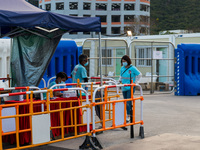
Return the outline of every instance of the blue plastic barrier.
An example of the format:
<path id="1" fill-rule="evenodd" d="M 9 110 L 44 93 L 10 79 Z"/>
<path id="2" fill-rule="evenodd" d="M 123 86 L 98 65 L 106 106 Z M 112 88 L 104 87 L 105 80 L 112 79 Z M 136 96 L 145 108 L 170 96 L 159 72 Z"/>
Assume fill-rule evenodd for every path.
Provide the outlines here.
<path id="1" fill-rule="evenodd" d="M 175 95 L 182 96 L 190 96 L 195 96 L 199 94 L 200 94 L 200 44 L 180 44 L 182 45 L 178 45 L 177 49 L 175 49 L 175 56 L 176 60 L 175 65 L 175 80 L 176 84 L 175 89 Z"/>
<path id="2" fill-rule="evenodd" d="M 82 47 L 76 45 L 75 41 L 65 40 L 61 40 L 58 45 L 56 50 L 45 73 L 43 77 L 47 83 L 50 78 L 54 76 L 58 73 L 63 71 L 69 76 L 71 76 L 71 73 L 75 65 L 78 64 L 78 58 L 79 56 L 82 52 Z M 44 87 L 43 81 L 41 81 L 39 86 L 40 88 Z M 71 83 L 72 81 L 73 80 L 69 79 L 68 78 L 67 83 Z"/>

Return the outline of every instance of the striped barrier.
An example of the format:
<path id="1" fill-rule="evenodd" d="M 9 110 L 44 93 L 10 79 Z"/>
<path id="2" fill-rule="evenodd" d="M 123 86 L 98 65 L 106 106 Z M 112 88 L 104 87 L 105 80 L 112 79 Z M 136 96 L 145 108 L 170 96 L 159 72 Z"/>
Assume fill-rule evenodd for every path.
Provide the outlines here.
<path id="1" fill-rule="evenodd" d="M 86 140 L 84 142 L 79 148 L 83 149 L 87 148 L 98 149 L 103 147 L 100 145 L 96 136 L 96 133 L 100 131 L 104 131 L 122 127 L 130 126 L 131 125 L 140 124 L 140 136 L 144 139 L 143 120 L 143 102 L 142 104 L 143 96 L 142 89 L 139 85 L 131 84 L 125 84 L 123 85 L 111 85 L 99 87 L 94 90 L 92 99 L 92 103 L 89 102 L 89 96 L 86 90 L 78 87 L 74 88 L 53 89 L 33 91 L 29 91 L 14 93 L 5 94 L 1 94 L 0 97 L 20 95 L 30 95 L 30 101 L 19 103 L 12 104 L 0 105 L 0 150 L 3 147 L 2 142 L 2 136 L 13 134 L 17 135 L 16 136 L 16 147 L 10 149 L 23 149 L 43 145 L 57 142 L 75 138 L 86 136 Z M 56 101 L 50 100 L 50 97 L 53 97 L 53 92 L 62 91 L 69 91 L 71 90 L 81 91 L 85 93 L 86 97 L 86 103 L 87 104 L 73 107 L 72 108 L 71 103 L 75 101 Z M 118 88 L 125 86 L 131 86 L 131 99 L 120 99 L 116 96 L 117 100 L 108 101 L 108 88 Z M 132 116 L 132 122 L 128 123 L 126 121 L 126 101 L 133 101 L 133 110 L 135 109 L 135 100 L 141 100 L 141 120 L 136 122 L 135 119 L 135 112 L 133 111 Z M 103 116 L 101 124 L 103 125 L 101 129 L 95 129 L 95 125 L 100 122 L 95 121 L 94 117 L 95 113 L 95 106 L 102 105 L 103 109 L 102 114 Z M 8 119 L 11 118 L 15 118 L 15 124 L 16 131 L 2 132 L 3 130 L 2 123 L 4 119 Z M 20 134 L 25 132 L 31 132 L 31 144 L 29 145 L 22 146 L 19 141 L 20 139 Z M 76 115 L 79 111 L 79 109 L 86 109 L 87 119 L 87 123 L 85 124 L 81 123 L 80 125 L 77 121 Z M 117 124 L 116 119 L 116 115 L 119 109 L 116 108 L 119 103 L 124 103 L 123 117 L 124 116 L 121 120 L 124 121 L 120 124 Z M 19 124 L 19 119 L 22 117 L 27 117 L 27 115 L 30 119 L 30 128 L 24 129 L 20 129 Z M 50 114 L 54 113 L 58 113 L 59 115 L 60 125 L 54 126 L 50 125 Z M 60 138 L 51 141 L 50 136 L 50 130 L 54 130 L 58 128 L 61 132 Z M 68 125 L 65 125 L 64 116 L 64 112 L 69 112 L 73 113 L 73 119 L 71 120 L 72 124 Z M 47 100 L 35 101 L 33 99 L 33 95 L 38 93 L 47 93 Z M 104 101 L 95 102 L 95 96 L 98 90 L 104 90 Z M 112 118 L 106 120 L 105 113 L 106 110 L 105 107 L 107 104 L 112 105 Z M 2 115 L 5 108 L 14 108 L 16 113 L 14 115 L 4 116 Z M 19 114 L 19 106 L 27 105 L 29 108 L 29 112 L 25 114 Z M 134 98 L 133 95 L 133 86 L 139 86 L 140 88 L 140 97 Z M 34 112 L 33 106 L 37 104 L 44 104 L 44 111 Z M 74 135 L 68 136 L 66 138 L 65 131 L 65 130 L 69 128 L 74 128 Z M 83 125 L 87 125 L 87 132 L 78 134 L 78 128 Z M 35 127 L 37 123 L 36 120 L 40 120 L 38 129 L 45 127 L 44 131 L 36 132 L 38 130 Z M 106 121 L 112 121 L 113 127 L 106 127 L 105 124 Z M 59 107 L 55 110 L 51 109 L 51 104 L 58 104 Z M 63 108 L 62 105 L 64 103 L 70 103 L 70 108 Z M 40 138 L 45 135 L 46 140 Z M 90 114 L 90 110 L 92 110 L 92 119 Z M 109 81 L 105 81 L 105 83 L 110 83 Z M 75 82 L 74 85 L 78 85 Z M 93 85 L 93 83 L 90 84 Z M 92 127 L 89 126 L 92 125 Z"/>
<path id="2" fill-rule="evenodd" d="M 135 124 L 140 124 L 140 129 L 139 136 L 141 136 L 141 138 L 144 138 L 143 118 L 143 94 L 141 86 L 137 84 L 137 85 L 132 83 L 132 84 L 117 85 L 107 86 L 103 86 L 95 89 L 93 99 L 92 105 L 93 109 L 93 124 L 92 137 L 86 137 L 85 141 L 84 142 L 79 148 L 82 149 L 87 149 L 91 148 L 92 149 L 96 149 L 100 148 L 101 149 L 103 148 L 97 138 L 95 133 L 97 132 L 115 129 L 118 128 L 122 128 L 128 126 L 137 125 Z M 108 93 L 108 88 L 115 88 L 120 87 L 124 87 L 126 86 L 131 86 L 131 98 L 129 99 L 116 100 L 112 101 L 107 101 Z M 103 105 L 103 119 L 102 128 L 98 129 L 95 129 L 96 122 L 95 119 L 95 106 L 97 106 L 98 105 Z M 106 120 L 105 115 L 105 105 L 107 104 L 112 104 L 113 110 L 112 126 L 110 127 L 106 127 L 105 124 Z M 132 101 L 132 110 L 133 110 L 131 115 L 132 117 L 131 122 L 129 123 L 126 122 L 126 105 L 127 101 Z M 141 101 L 140 116 L 140 121 L 135 122 L 135 102 L 136 100 L 140 100 Z M 102 90 L 100 89 L 104 89 L 104 95 L 105 93 L 104 101 L 102 102 L 95 102 L 95 94 L 98 90 Z M 135 86 L 139 86 L 140 90 L 140 97 L 134 98 L 133 95 L 133 87 Z M 92 143 L 88 140 L 91 138 L 92 138 Z M 120 114 L 123 114 L 123 116 L 120 116 Z M 121 117 L 119 120 L 119 116 Z"/>
<path id="3" fill-rule="evenodd" d="M 93 91 L 94 93 L 93 89 L 94 87 L 92 86 L 96 85 L 100 85 L 102 83 L 100 82 L 90 82 L 80 83 L 78 79 L 78 82 L 76 83 L 58 84 L 56 84 L 49 88 L 52 89 L 54 89 L 52 88 L 63 86 L 61 87 L 68 86 L 76 86 L 81 87 L 83 85 L 90 85 L 90 90 L 87 91 L 90 91 L 91 97 L 92 98 L 93 98 Z M 119 97 L 119 89 L 117 86 L 116 90 L 117 88 L 116 93 L 116 95 L 110 96 L 108 98 L 110 102 L 111 98 Z M 111 84 L 109 83 L 116 85 L 118 84 L 114 81 L 103 81 L 104 86 L 106 84 Z M 107 112 L 108 110 L 110 115 L 111 113 L 111 107 L 110 109 L 109 105 L 107 105 L 106 110 Z M 82 99 L 82 93 L 80 93 L 80 104 L 82 105 L 83 100 Z M 102 100 L 103 96 L 102 98 L 95 98 L 95 100 Z M 90 99 L 91 102 L 93 100 L 91 99 Z"/>
<path id="4" fill-rule="evenodd" d="M 27 87 L 29 86 L 25 87 L 14 87 L 4 88 L 0 88 L 0 91 L 9 91 L 16 90 L 20 90 L 21 93 L 23 89 L 24 90 L 29 91 L 30 89 L 33 90 L 40 90 L 40 88 L 31 86 L 32 87 Z M 12 94 L 15 94 L 13 93 L 8 93 L 8 96 L 17 96 Z M 43 100 L 43 95 L 41 92 L 40 95 L 41 100 Z M 29 99 L 28 94 L 26 94 L 26 99 L 28 102 Z M 24 99 L 22 97 L 18 100 L 22 101 Z"/>
<path id="5" fill-rule="evenodd" d="M 30 101 L 28 102 L 10 104 L 0 105 L 0 149 L 3 149 L 2 140 L 2 136 L 14 134 L 16 135 L 16 147 L 14 148 L 9 148 L 12 149 L 23 149 L 38 146 L 57 142 L 88 135 L 90 134 L 90 129 L 89 114 L 88 112 L 90 108 L 88 94 L 84 89 L 80 88 L 64 88 L 62 89 L 55 89 L 32 91 L 28 91 L 15 93 L 3 94 L 0 95 L 0 99 L 2 97 L 10 96 L 23 95 L 29 94 L 30 96 Z M 69 108 L 62 108 L 61 103 L 66 103 L 66 101 L 50 101 L 50 99 L 49 94 L 52 98 L 53 92 L 60 91 L 67 91 L 69 90 L 78 90 L 84 92 L 86 96 L 86 105 Z M 77 133 L 77 128 L 81 125 L 78 125 L 76 121 L 76 117 L 77 109 L 81 109 L 79 108 L 86 108 L 87 118 L 87 122 L 86 124 L 87 128 L 87 132 L 79 135 Z M 2 127 L 2 123 L 3 123 L 5 119 L 9 119 L 10 118 L 15 118 L 15 129 L 14 131 L 10 131 L 4 132 L 3 129 L 5 126 Z M 30 145 L 22 146 L 20 144 L 20 134 L 21 134 L 25 132 L 31 132 L 31 143 Z M 64 112 L 66 112 L 67 111 L 73 111 L 74 115 L 74 124 L 70 126 L 64 125 Z M 59 113 L 60 123 L 60 125 L 56 127 L 51 127 L 50 122 L 50 114 L 52 113 Z M 28 116 L 29 118 L 30 128 L 26 129 L 20 129 L 19 124 L 19 119 L 22 117 L 26 117 Z M 50 138 L 50 130 L 58 129 L 58 127 L 61 131 L 61 137 L 62 138 L 51 141 Z M 47 100 L 37 101 L 33 101 L 33 94 L 37 94 L 38 93 L 47 93 Z M 32 106 L 36 104 L 44 104 L 46 109 L 42 112 L 34 112 Z M 65 129 L 73 126 L 75 131 L 74 136 L 67 137 L 66 138 L 64 133 Z M 24 105 L 28 105 L 29 109 L 29 113 L 23 114 L 19 114 L 19 107 Z M 3 115 L 6 108 L 10 108 L 14 110 L 15 114 L 7 116 Z M 50 106 L 55 103 L 59 105 L 59 109 L 55 110 L 50 110 Z M 41 122 L 37 122 L 38 119 Z M 37 128 L 34 127 L 36 126 Z"/>

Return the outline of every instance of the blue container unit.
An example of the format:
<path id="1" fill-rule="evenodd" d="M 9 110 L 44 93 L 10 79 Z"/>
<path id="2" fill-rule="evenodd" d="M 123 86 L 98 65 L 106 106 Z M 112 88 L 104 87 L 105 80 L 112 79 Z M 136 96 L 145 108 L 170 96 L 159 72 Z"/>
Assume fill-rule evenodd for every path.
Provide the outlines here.
<path id="1" fill-rule="evenodd" d="M 65 40 L 61 40 L 59 43 L 47 69 L 43 77 L 47 83 L 50 78 L 56 76 L 56 74 L 63 71 L 69 76 L 71 76 L 71 73 L 76 64 L 78 64 L 78 57 L 82 52 L 82 47 L 78 47 L 75 42 L 76 41 Z M 41 81 L 39 87 L 44 87 L 43 81 Z M 73 80 L 69 79 L 68 78 L 67 83 L 71 83 L 72 81 Z"/>
<path id="2" fill-rule="evenodd" d="M 175 80 L 176 84 L 175 89 L 175 95 L 182 96 L 195 96 L 200 94 L 200 44 L 180 44 L 182 45 L 178 45 L 177 49 L 175 51 L 175 56 L 176 60 L 175 65 Z"/>

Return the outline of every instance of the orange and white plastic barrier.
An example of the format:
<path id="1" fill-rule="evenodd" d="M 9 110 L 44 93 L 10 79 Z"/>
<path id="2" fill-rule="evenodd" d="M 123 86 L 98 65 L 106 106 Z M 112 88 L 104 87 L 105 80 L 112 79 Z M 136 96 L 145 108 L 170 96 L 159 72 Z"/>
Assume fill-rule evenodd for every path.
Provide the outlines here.
<path id="1" fill-rule="evenodd" d="M 101 131 L 108 130 L 116 128 L 128 126 L 128 125 L 141 124 L 142 127 L 143 123 L 143 94 L 142 89 L 140 85 L 132 84 L 123 84 L 125 85 L 120 85 L 106 86 L 100 87 L 96 89 L 95 88 L 93 99 L 93 104 L 92 102 L 93 108 L 93 134 L 95 137 L 95 132 Z M 103 128 L 98 130 L 95 130 L 95 124 L 94 107 L 97 105 L 103 105 L 103 110 L 105 110 L 105 104 L 106 104 L 109 103 L 113 104 L 113 126 L 108 128 L 105 127 L 105 111 L 103 111 Z M 107 89 L 109 88 L 120 87 L 124 87 L 126 86 L 131 86 L 131 91 L 132 91 L 130 99 L 119 100 L 113 101 L 107 101 Z M 132 115 L 133 119 L 133 123 L 131 123 L 127 124 L 126 121 L 126 102 L 129 101 L 133 101 L 133 111 L 135 108 L 135 100 L 141 100 L 141 109 L 140 113 L 141 117 L 140 120 L 141 121 L 135 122 L 135 114 L 133 113 Z M 116 119 L 115 112 L 115 104 L 120 102 L 124 102 L 124 123 L 122 125 L 116 126 L 115 117 Z M 105 99 L 105 101 L 103 102 L 95 103 L 95 94 L 98 90 L 102 90 L 100 89 L 104 89 Z M 139 86 L 140 88 L 140 97 L 136 98 L 133 97 L 133 86 Z"/>
<path id="2" fill-rule="evenodd" d="M 117 128 L 140 124 L 140 136 L 144 139 L 143 122 L 143 94 L 141 86 L 136 84 L 132 84 L 110 85 L 106 85 L 99 87 L 95 89 L 92 95 L 92 101 L 90 104 L 88 92 L 84 89 L 79 87 L 70 88 L 52 89 L 45 90 L 27 91 L 15 93 L 1 94 L 0 93 L 0 97 L 20 95 L 30 95 L 30 100 L 25 102 L 19 103 L 0 105 L 0 149 L 2 149 L 2 136 L 12 134 L 16 134 L 16 148 L 12 149 L 22 149 L 53 143 L 83 136 L 86 136 L 86 141 L 79 147 L 82 149 L 87 148 L 98 149 L 98 145 L 94 144 L 99 142 L 96 137 L 96 132 L 109 130 Z M 71 90 L 82 91 L 86 97 L 86 104 L 78 106 L 67 108 L 62 108 L 62 103 L 68 103 L 68 101 L 50 101 L 50 97 L 53 97 L 53 92 L 62 91 L 69 91 Z M 116 96 L 116 100 L 108 101 L 108 88 L 114 88 L 129 86 L 131 87 L 131 99 L 120 99 Z M 95 129 L 96 122 L 95 119 L 95 106 L 102 105 L 102 129 Z M 3 132 L 2 121 L 9 118 L 14 118 L 15 120 L 14 126 L 16 127 L 14 131 Z M 27 131 L 31 133 L 31 145 L 21 146 L 19 140 L 19 134 Z M 78 109 L 84 109 L 86 110 L 87 124 L 77 124 L 76 119 L 76 114 L 78 111 Z M 105 110 L 106 103 L 112 105 L 112 127 L 105 127 L 106 117 L 106 108 Z M 132 122 L 128 123 L 126 121 L 126 105 L 127 101 L 132 101 L 133 105 Z M 19 124 L 19 117 L 30 116 L 30 128 L 26 129 L 20 129 Z M 73 112 L 74 124 L 68 125 L 64 125 L 64 113 L 65 111 Z M 58 113 L 59 115 L 60 124 L 56 126 L 50 126 L 50 113 Z M 50 138 L 50 131 L 55 129 L 60 129 L 61 133 L 61 138 L 51 141 Z M 135 103 L 136 99 L 141 101 L 140 110 L 140 120 L 138 121 L 135 120 Z M 47 93 L 47 100 L 33 101 L 33 94 L 37 93 Z M 99 102 L 95 102 L 95 96 L 98 90 L 104 90 L 104 101 Z M 28 105 L 29 109 L 29 113 L 23 114 L 19 114 L 19 106 L 23 105 Z M 33 105 L 38 104 L 44 105 L 44 111 L 36 112 L 33 111 Z M 74 127 L 74 135 L 69 137 L 65 137 L 65 129 Z M 77 134 L 77 127 L 87 125 L 87 133 Z M 134 98 L 133 94 L 133 90 L 134 86 L 139 86 L 140 90 L 140 96 L 135 98 Z M 3 115 L 5 108 L 10 108 L 15 113 L 7 116 Z M 54 103 L 60 106 L 55 110 L 50 110 L 51 104 L 55 104 Z M 72 85 L 77 86 L 77 83 L 73 83 L 71 84 L 60 84 L 53 86 L 67 86 Z M 85 84 L 100 84 L 100 82 L 92 82 L 90 83 L 82 83 Z M 116 84 L 112 81 L 104 81 L 104 83 L 111 83 Z M 11 88 L 12 89 L 20 89 L 20 87 Z M 39 131 L 38 127 L 39 128 L 45 131 Z M 26 89 L 26 87 L 21 87 L 22 89 Z M 92 123 L 92 129 L 89 127 Z M 93 140 L 91 140 L 91 135 L 93 136 Z M 91 109 L 92 111 L 92 117 L 91 114 Z M 119 118 L 119 113 L 121 115 Z"/>
<path id="3" fill-rule="evenodd" d="M 90 117 L 88 112 L 90 108 L 89 100 L 87 91 L 86 91 L 82 88 L 76 87 L 78 88 L 73 88 L 53 89 L 43 90 L 33 91 L 29 91 L 14 93 L 4 94 L 0 94 L 0 98 L 3 97 L 9 96 L 24 95 L 30 95 L 30 101 L 28 102 L 17 103 L 0 105 L 0 149 L 3 149 L 2 140 L 2 136 L 14 134 L 16 134 L 16 148 L 10 148 L 13 149 L 22 149 L 43 145 L 53 143 L 83 136 L 91 134 L 90 133 L 90 123 L 89 121 Z M 71 137 L 64 137 L 64 129 L 72 126 L 66 126 L 63 121 L 64 117 L 63 113 L 66 111 L 70 110 L 74 110 L 74 117 L 76 117 L 76 113 L 78 108 L 84 108 L 82 107 L 86 107 L 87 119 L 87 133 L 79 135 L 77 133 L 77 127 L 76 120 L 74 125 L 75 135 Z M 52 98 L 53 92 L 60 91 L 67 91 L 69 90 L 78 90 L 84 92 L 86 96 L 86 105 L 84 106 L 79 106 L 71 108 L 63 108 L 61 107 L 61 103 L 66 101 L 50 101 L 50 95 Z M 29 145 L 21 146 L 20 143 L 20 134 L 26 132 L 31 132 L 31 144 Z M 55 112 L 59 112 L 60 121 L 60 125 L 57 127 L 51 127 L 50 122 L 50 114 Z M 27 129 L 20 129 L 19 124 L 19 118 L 22 117 L 27 117 L 25 116 L 29 116 L 30 123 L 30 127 Z M 61 139 L 56 140 L 52 141 L 50 139 L 50 130 L 57 128 L 61 129 Z M 38 93 L 47 93 L 47 100 L 37 101 L 33 101 L 33 94 L 37 94 Z M 45 111 L 41 112 L 34 112 L 32 106 L 36 104 L 45 104 L 46 108 Z M 11 123 L 14 127 L 10 130 L 5 129 L 5 119 L 11 119 L 13 118 L 15 120 Z M 19 106 L 23 106 L 24 105 L 28 105 L 29 107 L 29 113 L 23 114 L 19 114 Z M 59 104 L 59 109 L 57 110 L 50 110 L 50 104 L 53 104 L 51 103 L 55 103 Z M 5 115 L 5 112 L 9 113 L 7 114 L 9 115 Z"/>
<path id="4" fill-rule="evenodd" d="M 140 124 L 140 131 L 139 136 L 141 136 L 141 138 L 144 138 L 143 118 L 143 94 L 141 86 L 132 83 L 132 84 L 117 85 L 107 86 L 103 86 L 96 89 L 95 88 L 92 105 L 93 109 L 93 131 L 92 129 L 93 137 L 93 142 L 96 143 L 95 147 L 97 147 L 102 148 L 102 147 L 97 139 L 96 135 L 94 134 L 97 132 L 108 130 L 111 130 L 117 128 L 122 128 L 128 126 L 134 125 L 136 124 Z M 116 100 L 112 101 L 107 101 L 107 93 L 108 88 L 124 87 L 126 86 L 131 86 L 131 98 L 129 99 Z M 102 128 L 100 129 L 95 129 L 95 111 L 94 113 L 95 107 L 95 106 L 99 105 L 103 105 L 103 117 Z M 106 127 L 105 124 L 106 121 L 105 116 L 105 105 L 108 103 L 112 104 L 113 108 L 113 112 L 112 125 L 111 127 Z M 131 115 L 132 117 L 132 122 L 128 123 L 126 121 L 126 105 L 127 101 L 132 101 L 133 103 L 133 110 Z M 141 101 L 140 116 L 140 121 L 135 122 L 135 102 L 136 100 L 140 100 Z M 100 89 L 104 89 L 104 95 L 105 93 L 104 101 L 102 102 L 95 102 L 95 94 L 98 90 L 102 90 Z M 84 143 L 79 147 L 80 149 L 89 148 L 94 148 L 93 144 L 92 144 L 88 142 L 87 143 L 88 139 L 86 136 L 86 139 Z M 139 86 L 140 90 L 140 97 L 134 98 L 133 95 L 133 87 L 135 86 Z"/>

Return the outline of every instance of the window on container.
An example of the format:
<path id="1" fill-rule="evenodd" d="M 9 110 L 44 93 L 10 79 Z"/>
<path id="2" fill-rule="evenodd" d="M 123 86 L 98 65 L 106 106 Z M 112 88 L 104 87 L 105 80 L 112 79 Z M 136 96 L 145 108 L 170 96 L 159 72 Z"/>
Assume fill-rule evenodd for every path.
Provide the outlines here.
<path id="1" fill-rule="evenodd" d="M 120 22 L 120 15 L 112 15 L 112 22 Z"/>
<path id="2" fill-rule="evenodd" d="M 103 48 L 102 51 L 102 57 L 112 57 L 112 49 L 106 48 L 108 49 Z M 102 65 L 112 65 L 112 59 L 110 58 L 106 58 L 102 59 Z"/>
<path id="3" fill-rule="evenodd" d="M 101 33 L 102 35 L 106 35 L 107 33 L 107 28 L 106 27 L 102 27 L 101 29 Z"/>
<path id="4" fill-rule="evenodd" d="M 137 60 L 137 66 L 145 66 L 145 63 L 144 62 L 145 60 L 143 60 L 144 57 L 145 57 L 145 54 L 144 54 L 145 53 L 144 51 L 146 50 L 144 48 L 140 48 L 140 49 L 139 48 L 137 54 L 139 56 L 137 58 L 139 58 L 139 60 Z M 142 58 L 142 59 L 141 58 Z M 141 60 L 140 59 L 141 59 Z"/>
<path id="5" fill-rule="evenodd" d="M 151 58 L 151 48 L 146 48 L 146 54 L 145 58 Z M 146 61 L 146 66 L 151 66 L 151 61 L 152 60 L 148 59 Z"/>
<path id="6" fill-rule="evenodd" d="M 72 10 L 77 10 L 78 8 L 78 2 L 70 2 L 69 4 L 69 8 Z"/>
<path id="7" fill-rule="evenodd" d="M 134 22 L 134 20 L 135 16 L 133 15 L 124 15 L 124 22 Z"/>
<path id="8" fill-rule="evenodd" d="M 120 27 L 112 27 L 111 30 L 112 34 L 120 34 Z"/>
<path id="9" fill-rule="evenodd" d="M 50 11 L 51 9 L 51 4 L 46 4 L 45 7 L 47 11 Z"/>
<path id="10" fill-rule="evenodd" d="M 62 3 L 56 3 L 56 10 L 64 10 L 64 2 L 60 2 Z"/>
<path id="11" fill-rule="evenodd" d="M 126 11 L 131 10 L 135 10 L 135 5 L 134 4 L 130 4 L 126 3 L 128 4 L 124 4 L 124 10 L 128 10 Z"/>
<path id="12" fill-rule="evenodd" d="M 107 9 L 107 4 L 103 3 L 96 3 L 96 10 L 101 11 L 106 11 Z"/>
<path id="13" fill-rule="evenodd" d="M 91 10 L 91 3 L 83 3 L 83 10 Z"/>
<path id="14" fill-rule="evenodd" d="M 113 3 L 111 7 L 111 10 L 114 11 L 120 11 L 121 4 L 119 3 Z"/>
<path id="15" fill-rule="evenodd" d="M 136 62 L 137 66 L 142 67 L 150 67 L 151 65 L 151 59 L 150 61 L 151 55 L 151 48 L 138 48 L 137 50 L 137 54 L 136 55 L 138 59 L 139 57 L 139 60 L 136 60 Z"/>
<path id="16" fill-rule="evenodd" d="M 100 17 L 101 22 L 107 22 L 107 16 L 102 16 L 96 15 L 96 17 Z"/>
<path id="17" fill-rule="evenodd" d="M 140 11 L 148 11 L 148 6 L 146 5 L 141 4 L 140 7 Z"/>

